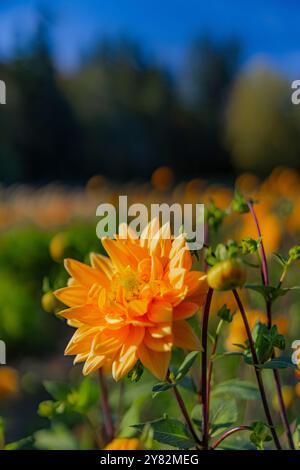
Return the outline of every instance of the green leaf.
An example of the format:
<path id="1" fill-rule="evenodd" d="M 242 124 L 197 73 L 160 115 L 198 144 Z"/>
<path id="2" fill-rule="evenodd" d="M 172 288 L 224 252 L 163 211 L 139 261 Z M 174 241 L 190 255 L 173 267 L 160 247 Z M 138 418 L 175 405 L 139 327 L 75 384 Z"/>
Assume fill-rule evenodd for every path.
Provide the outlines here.
<path id="1" fill-rule="evenodd" d="M 228 351 L 228 352 L 217 354 L 216 355 L 212 357 L 213 362 L 214 362 L 220 359 L 228 357 L 242 357 L 244 356 L 243 352 L 235 351 Z"/>
<path id="2" fill-rule="evenodd" d="M 56 404 L 54 401 L 50 400 L 47 400 L 40 403 L 39 403 L 37 412 L 39 416 L 51 419 L 55 413 L 55 410 Z"/>
<path id="3" fill-rule="evenodd" d="M 32 436 L 28 436 L 17 441 L 5 445 L 4 450 L 18 450 L 33 449 L 34 439 Z"/>
<path id="4" fill-rule="evenodd" d="M 260 244 L 260 240 L 256 240 L 250 237 L 246 237 L 248 238 L 243 239 L 240 244 L 240 248 L 242 252 L 243 255 L 246 255 L 255 253 L 257 251 Z"/>
<path id="5" fill-rule="evenodd" d="M 250 435 L 250 439 L 252 443 L 256 446 L 257 450 L 264 450 L 264 446 L 265 442 L 273 441 L 272 440 L 272 438 L 269 427 L 264 423 L 262 422 L 254 422 L 252 426 L 252 432 Z"/>
<path id="6" fill-rule="evenodd" d="M 0 450 L 3 449 L 5 442 L 5 423 L 3 418 L 1 416 L 0 419 Z"/>
<path id="7" fill-rule="evenodd" d="M 233 211 L 243 214 L 249 212 L 249 208 L 246 200 L 244 196 L 237 190 L 235 191 L 235 195 L 231 205 Z"/>
<path id="8" fill-rule="evenodd" d="M 85 377 L 81 382 L 78 389 L 76 394 L 72 397 L 75 399 L 74 404 L 76 411 L 83 413 L 87 413 L 99 400 L 99 390 L 97 384 L 93 381 L 91 377 Z M 68 400 L 70 403 L 70 396 L 68 396 Z"/>
<path id="9" fill-rule="evenodd" d="M 288 261 L 284 256 L 279 253 L 273 253 L 273 256 L 278 263 L 283 267 L 285 267 L 286 266 Z"/>
<path id="10" fill-rule="evenodd" d="M 253 290 L 257 292 L 263 296 L 267 303 L 268 302 L 272 302 L 276 300 L 277 298 L 285 295 L 289 292 L 293 290 L 297 290 L 300 289 L 300 286 L 297 286 L 285 288 L 269 286 L 259 285 L 249 285 L 249 284 L 245 286 L 245 287 L 251 290 Z"/>
<path id="11" fill-rule="evenodd" d="M 158 393 L 167 391 L 176 386 L 176 384 L 175 382 L 171 383 L 167 382 L 162 382 L 155 384 L 152 389 L 153 394 L 155 395 Z"/>
<path id="12" fill-rule="evenodd" d="M 297 365 L 293 363 L 289 357 L 282 356 L 282 357 L 272 359 L 266 363 L 257 365 L 258 368 L 265 369 L 283 369 L 288 368 L 297 369 Z"/>
<path id="13" fill-rule="evenodd" d="M 291 261 L 295 261 L 300 259 L 300 245 L 299 245 L 292 247 L 289 251 L 289 257 Z"/>
<path id="14" fill-rule="evenodd" d="M 135 383 L 139 382 L 142 376 L 144 371 L 144 367 L 140 360 L 139 359 L 131 371 L 127 374 L 127 378 L 128 378 L 130 382 Z"/>
<path id="15" fill-rule="evenodd" d="M 175 375 L 175 380 L 176 382 L 181 380 L 189 371 L 194 363 L 196 359 L 200 352 L 194 351 L 192 352 L 191 352 L 187 355 L 182 363 L 179 367 L 176 374 Z"/>
<path id="16" fill-rule="evenodd" d="M 214 201 L 211 201 L 209 205 L 205 207 L 205 218 L 208 223 L 209 227 L 215 232 L 217 232 L 220 227 L 221 226 L 226 215 L 226 211 L 223 210 L 219 208 L 215 205 Z"/>
<path id="17" fill-rule="evenodd" d="M 120 425 L 118 433 L 118 437 L 125 437 L 127 438 L 132 437 L 136 434 L 136 430 L 132 427 L 140 421 L 140 417 L 142 408 L 145 402 L 149 397 L 148 393 L 139 396 L 134 400 L 132 404 L 126 412 L 123 417 Z"/>
<path id="18" fill-rule="evenodd" d="M 218 312 L 217 315 L 217 316 L 223 320 L 228 323 L 231 323 L 233 319 L 233 315 L 225 303 Z"/>
<path id="19" fill-rule="evenodd" d="M 231 399 L 225 400 L 217 398 L 211 400 L 210 411 L 211 433 L 213 437 L 219 434 L 227 429 L 235 423 L 238 417 L 238 412 L 235 400 Z"/>
<path id="20" fill-rule="evenodd" d="M 163 444 L 169 445 L 176 448 L 183 449 L 189 449 L 195 447 L 195 443 L 193 439 L 189 433 L 186 429 L 182 422 L 172 418 L 165 417 L 151 422 L 137 424 L 133 426 L 141 431 L 142 431 L 144 427 L 150 425 L 154 432 L 153 439 Z"/>
<path id="21" fill-rule="evenodd" d="M 44 386 L 47 392 L 56 400 L 66 400 L 68 395 L 71 391 L 71 390 L 70 386 L 64 383 L 57 382 L 51 381 L 44 381 Z"/>
<path id="22" fill-rule="evenodd" d="M 253 333 L 254 344 L 258 359 L 259 363 L 264 363 L 272 357 L 273 353 L 275 347 L 284 350 L 285 348 L 285 340 L 283 335 L 279 334 L 278 331 L 277 325 L 274 325 L 269 329 L 267 325 L 258 321 L 254 326 Z"/>
<path id="23" fill-rule="evenodd" d="M 213 390 L 211 396 L 214 397 L 226 396 L 233 397 L 237 399 L 246 400 L 256 400 L 260 397 L 258 389 L 255 385 L 250 382 L 237 379 L 232 379 L 217 385 Z"/>
<path id="24" fill-rule="evenodd" d="M 298 417 L 296 420 L 295 426 L 295 430 L 293 434 L 293 438 L 295 445 L 296 450 L 300 450 L 300 420 Z"/>
<path id="25" fill-rule="evenodd" d="M 52 428 L 38 431 L 34 434 L 35 444 L 35 448 L 42 450 L 78 450 L 78 445 L 75 438 L 72 434 L 66 427 L 61 424 L 56 424 Z"/>

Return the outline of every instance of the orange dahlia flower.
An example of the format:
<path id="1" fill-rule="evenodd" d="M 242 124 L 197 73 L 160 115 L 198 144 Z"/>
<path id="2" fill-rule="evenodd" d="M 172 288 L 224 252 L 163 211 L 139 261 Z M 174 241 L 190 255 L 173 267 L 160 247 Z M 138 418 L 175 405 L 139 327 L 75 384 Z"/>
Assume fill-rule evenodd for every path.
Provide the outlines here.
<path id="1" fill-rule="evenodd" d="M 126 226 L 120 227 L 120 234 L 126 232 L 128 239 L 121 239 L 120 235 L 115 239 L 103 238 L 102 243 L 110 258 L 92 253 L 90 266 L 71 259 L 65 259 L 65 266 L 71 277 L 68 287 L 57 290 L 54 295 L 70 308 L 59 313 L 67 319 L 69 324 L 77 329 L 66 349 L 65 354 L 76 355 L 74 363 L 84 362 L 83 374 L 88 374 L 100 368 L 111 372 L 114 379 L 118 380 L 125 376 L 134 366 L 138 360 L 157 377 L 162 380 L 166 377 L 173 346 L 194 350 L 200 350 L 200 342 L 186 320 L 194 315 L 205 300 L 208 288 L 205 273 L 192 270 L 192 258 L 182 234 L 172 240 L 169 224 L 159 228 L 158 220 L 153 219 L 138 239 Z"/>
<path id="2" fill-rule="evenodd" d="M 105 446 L 104 450 L 143 450 L 142 445 L 140 440 L 136 438 L 114 438 L 110 443 Z"/>

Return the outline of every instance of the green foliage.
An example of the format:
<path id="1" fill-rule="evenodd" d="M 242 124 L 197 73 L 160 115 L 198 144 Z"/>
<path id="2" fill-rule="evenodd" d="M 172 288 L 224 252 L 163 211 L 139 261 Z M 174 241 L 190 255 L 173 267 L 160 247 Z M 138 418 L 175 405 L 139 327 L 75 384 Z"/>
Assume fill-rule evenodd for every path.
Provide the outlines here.
<path id="1" fill-rule="evenodd" d="M 136 398 L 126 412 L 122 418 L 119 428 L 118 433 L 118 437 L 124 437 L 128 438 L 136 435 L 136 431 L 134 427 L 136 423 L 140 422 L 142 411 L 143 406 L 149 395 L 147 394 L 142 394 Z"/>
<path id="2" fill-rule="evenodd" d="M 190 449 L 196 447 L 193 439 L 190 435 L 186 428 L 181 421 L 165 416 L 165 417 L 154 421 L 143 423 L 137 424 L 133 426 L 142 432 L 145 426 L 150 426 L 153 430 L 153 439 L 161 443 L 177 448 L 182 449 Z"/>
<path id="3" fill-rule="evenodd" d="M 257 450 L 264 450 L 265 448 L 265 443 L 268 442 L 272 441 L 272 437 L 268 426 L 262 422 L 257 422 L 253 423 L 252 428 L 252 432 L 250 435 L 250 439 L 252 443 L 256 446 Z"/>
<path id="4" fill-rule="evenodd" d="M 273 302 L 278 298 L 284 296 L 291 291 L 300 289 L 300 287 L 298 286 L 286 288 L 277 287 L 260 285 L 251 285 L 249 284 L 244 287 L 259 293 L 264 298 L 266 302 Z"/>
<path id="5" fill-rule="evenodd" d="M 293 247 L 289 250 L 289 257 L 290 261 L 295 261 L 300 259 L 300 246 L 298 245 Z"/>
<path id="6" fill-rule="evenodd" d="M 297 365 L 296 365 L 292 362 L 290 357 L 280 356 L 282 357 L 275 358 L 257 366 L 258 367 L 262 369 L 283 369 L 290 368 L 294 370 L 298 369 L 297 368 Z"/>
<path id="7" fill-rule="evenodd" d="M 239 379 L 232 379 L 221 383 L 214 387 L 211 394 L 213 398 L 216 398 L 222 396 L 229 398 L 233 398 L 243 400 L 259 400 L 260 396 L 257 386 L 252 383 L 247 381 L 243 381 Z"/>
<path id="8" fill-rule="evenodd" d="M 207 207 L 206 205 L 205 212 L 205 220 L 207 221 L 209 228 L 210 228 L 215 232 L 217 232 L 219 228 L 220 228 L 223 222 L 226 215 L 226 211 L 219 208 L 215 205 L 214 201 L 211 201 Z"/>
<path id="9" fill-rule="evenodd" d="M 276 325 L 273 325 L 270 329 L 264 324 L 260 322 L 257 322 L 253 330 L 252 337 L 253 335 L 254 344 L 258 359 L 259 363 L 264 363 L 271 359 L 274 349 L 277 348 L 281 350 L 285 350 L 285 341 L 284 336 L 278 333 L 278 329 Z"/>
<path id="10" fill-rule="evenodd" d="M 293 434 L 293 438 L 295 445 L 296 450 L 300 450 L 300 420 L 298 417 L 296 420 L 294 433 Z"/>
<path id="11" fill-rule="evenodd" d="M 74 423 L 85 416 L 94 406 L 98 402 L 99 396 L 98 387 L 90 377 L 85 377 L 77 387 L 72 387 L 63 383 L 53 382 L 48 381 L 44 382 L 45 389 L 52 396 L 54 400 L 47 400 L 40 403 L 38 409 L 38 414 L 49 419 L 57 419 L 63 422 Z"/>
<path id="12" fill-rule="evenodd" d="M 205 251 L 205 260 L 209 266 L 214 266 L 220 262 L 232 259 L 237 259 L 239 252 L 239 247 L 237 243 L 231 240 L 225 244 L 219 243 L 216 247 L 214 251 L 212 247 L 208 247 Z"/>
<path id="13" fill-rule="evenodd" d="M 155 384 L 152 389 L 154 396 L 158 393 L 167 391 L 173 388 L 178 385 L 183 385 L 181 386 L 186 387 L 189 389 L 194 387 L 190 387 L 188 383 L 184 382 L 186 376 L 190 370 L 199 354 L 200 353 L 196 351 L 191 351 L 185 358 L 175 373 L 171 372 L 170 377 L 170 381 L 163 382 Z"/>
<path id="14" fill-rule="evenodd" d="M 228 399 L 226 400 L 218 398 L 214 398 L 211 402 L 210 409 L 211 435 L 215 437 L 220 434 L 226 430 L 231 426 L 237 422 L 238 416 L 238 412 L 235 400 L 233 399 Z"/>
<path id="15" fill-rule="evenodd" d="M 249 212 L 249 209 L 248 204 L 244 196 L 237 190 L 235 191 L 235 195 L 231 205 L 233 211 L 243 214 Z"/>
<path id="16" fill-rule="evenodd" d="M 250 237 L 246 237 L 248 238 L 243 239 L 240 244 L 240 248 L 242 252 L 243 255 L 248 255 L 257 252 L 260 244 L 260 240 L 256 240 Z"/>
<path id="17" fill-rule="evenodd" d="M 233 315 L 225 303 L 218 312 L 217 315 L 220 318 L 224 321 L 228 323 L 231 323 L 233 319 L 234 316 Z"/>
<path id="18" fill-rule="evenodd" d="M 130 382 L 135 383 L 139 382 L 143 374 L 144 370 L 144 369 L 143 365 L 139 359 L 133 368 L 128 374 L 127 376 Z"/>
<path id="19" fill-rule="evenodd" d="M 45 429 L 35 432 L 34 436 L 35 444 L 35 448 L 39 450 L 78 450 L 79 447 L 74 435 L 72 433 L 66 426 L 60 423 L 54 423 L 50 429 Z"/>

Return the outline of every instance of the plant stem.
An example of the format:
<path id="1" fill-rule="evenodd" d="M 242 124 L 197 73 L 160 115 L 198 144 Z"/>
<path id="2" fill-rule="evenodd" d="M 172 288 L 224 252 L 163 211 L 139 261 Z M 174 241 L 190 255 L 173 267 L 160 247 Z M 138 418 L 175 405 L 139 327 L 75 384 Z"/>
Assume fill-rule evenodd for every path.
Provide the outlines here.
<path id="1" fill-rule="evenodd" d="M 212 447 L 212 450 L 216 449 L 226 438 L 237 432 L 242 431 L 251 431 L 251 427 L 250 426 L 242 425 L 231 429 L 227 431 L 216 441 Z"/>
<path id="2" fill-rule="evenodd" d="M 108 443 L 109 442 L 113 439 L 114 435 L 114 427 L 111 412 L 109 405 L 108 394 L 108 390 L 106 381 L 105 377 L 101 368 L 99 370 L 99 380 L 101 392 L 101 404 L 103 416 L 105 436 L 104 440 Z"/>
<path id="3" fill-rule="evenodd" d="M 203 417 L 203 438 L 202 436 L 204 450 L 208 450 L 209 444 L 209 396 L 208 385 L 207 362 L 207 350 L 208 328 L 209 314 L 213 292 L 213 289 L 209 288 L 203 312 L 202 331 L 202 336 L 201 340 L 202 344 L 201 384 L 202 415 Z"/>
<path id="4" fill-rule="evenodd" d="M 287 413 L 282 392 L 282 389 L 279 370 L 274 368 L 273 372 L 276 388 L 280 410 L 281 418 L 285 428 L 287 437 L 289 444 L 290 450 L 295 450 L 295 448 L 292 434 L 288 419 Z M 256 226 L 257 232 L 261 240 L 262 271 L 262 278 L 264 286 L 268 287 L 269 283 L 269 277 L 267 259 L 263 241 L 259 223 L 253 205 L 253 201 L 248 201 L 248 206 L 254 220 Z M 269 299 L 266 303 L 268 326 L 269 330 L 272 326 L 272 303 Z M 286 275 L 287 269 L 284 269 L 281 277 L 279 283 L 279 287 L 280 287 Z M 272 356 L 275 357 L 275 351 Z"/>
<path id="5" fill-rule="evenodd" d="M 241 314 L 243 320 L 247 335 L 251 352 L 256 376 L 259 388 L 264 409 L 267 420 L 269 426 L 277 449 L 281 451 L 281 445 L 275 429 L 271 414 L 268 403 L 264 386 L 262 378 L 261 371 L 256 367 L 259 363 L 254 344 L 251 331 L 245 310 L 239 296 L 237 291 L 234 288 L 233 293 Z"/>
<path id="6" fill-rule="evenodd" d="M 210 358 L 208 362 L 208 381 L 207 385 L 208 395 L 208 409 L 210 405 L 210 397 L 211 383 L 213 368 L 213 357 L 215 354 L 217 349 L 220 332 L 223 324 L 223 320 L 221 319 L 217 327 L 215 338 L 212 347 Z"/>
<path id="7" fill-rule="evenodd" d="M 267 265 L 267 260 L 263 242 L 262 235 L 256 213 L 253 206 L 253 203 L 250 199 L 248 202 L 248 206 L 251 214 L 254 220 L 259 238 L 260 238 L 261 253 L 262 259 L 262 277 L 264 281 L 264 282 L 267 286 L 269 283 L 269 279 Z"/>
<path id="8" fill-rule="evenodd" d="M 197 445 L 201 447 L 202 443 L 196 433 L 192 422 L 182 397 L 176 385 L 173 387 L 173 391 L 180 409 L 183 417 L 190 432 Z M 170 372 L 168 369 L 167 377 L 168 378 L 166 378 L 169 383 L 172 383 L 172 380 L 170 378 Z"/>

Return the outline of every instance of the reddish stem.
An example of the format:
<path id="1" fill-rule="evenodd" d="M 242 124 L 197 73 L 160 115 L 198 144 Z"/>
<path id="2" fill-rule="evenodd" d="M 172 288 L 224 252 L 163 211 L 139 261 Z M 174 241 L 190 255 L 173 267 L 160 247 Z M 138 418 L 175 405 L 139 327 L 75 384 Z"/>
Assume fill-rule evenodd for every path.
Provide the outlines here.
<path id="1" fill-rule="evenodd" d="M 101 368 L 99 370 L 99 380 L 101 392 L 101 404 L 103 416 L 104 426 L 104 441 L 108 443 L 113 439 L 114 435 L 114 427 L 111 413 L 109 405 L 108 394 L 108 390 L 106 381 L 105 377 Z"/>
<path id="2" fill-rule="evenodd" d="M 293 438 L 289 423 L 286 409 L 282 392 L 282 389 L 279 370 L 274 368 L 273 372 L 279 404 L 281 418 L 285 428 L 287 437 L 289 444 L 290 450 L 295 450 Z M 248 201 L 248 206 L 254 220 L 256 227 L 258 235 L 261 240 L 262 271 L 262 279 L 264 286 L 268 287 L 269 283 L 269 279 L 268 266 L 267 259 L 262 236 L 259 223 L 253 205 L 253 201 Z M 272 326 L 272 303 L 269 299 L 266 303 L 268 326 L 269 330 Z M 279 287 L 284 279 L 284 273 L 279 282 Z M 275 351 L 272 356 L 275 357 Z"/>
<path id="3" fill-rule="evenodd" d="M 194 427 L 189 415 L 182 397 L 176 385 L 175 387 L 174 385 L 173 389 L 178 405 L 181 411 L 182 415 L 191 434 L 195 441 L 198 446 L 201 446 L 202 444 L 194 429 Z M 167 376 L 166 378 L 169 383 L 173 383 L 172 382 L 170 378 L 170 371 L 168 371 Z"/>
<path id="4" fill-rule="evenodd" d="M 209 288 L 204 309 L 203 313 L 202 330 L 202 348 L 201 389 L 202 408 L 203 420 L 203 438 L 202 436 L 204 450 L 208 450 L 209 442 L 209 402 L 207 366 L 207 351 L 208 329 L 209 314 L 213 292 L 213 289 Z"/>
<path id="5" fill-rule="evenodd" d="M 216 441 L 212 447 L 212 450 L 216 449 L 224 440 L 233 434 L 240 431 L 251 431 L 251 427 L 249 426 L 242 425 L 231 429 L 227 431 Z"/>
<path id="6" fill-rule="evenodd" d="M 261 371 L 256 367 L 259 363 L 254 344 L 251 331 L 245 310 L 239 296 L 237 291 L 233 289 L 233 294 L 235 298 L 241 314 L 242 316 L 248 339 L 256 376 L 261 396 L 262 402 L 267 420 L 269 426 L 276 446 L 278 450 L 281 450 L 281 445 L 276 432 L 269 407 L 263 382 L 262 380 Z"/>

